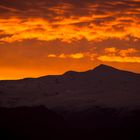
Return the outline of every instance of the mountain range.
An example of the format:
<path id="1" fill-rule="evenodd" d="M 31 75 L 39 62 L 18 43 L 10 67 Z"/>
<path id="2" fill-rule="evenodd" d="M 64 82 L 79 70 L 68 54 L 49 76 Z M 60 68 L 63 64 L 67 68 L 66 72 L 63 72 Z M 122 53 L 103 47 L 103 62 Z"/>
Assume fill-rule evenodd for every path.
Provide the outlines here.
<path id="1" fill-rule="evenodd" d="M 67 72 L 62 75 L 53 75 L 36 78 L 29 78 L 20 80 L 10 81 L 0 81 L 0 105 L 8 107 L 26 106 L 39 105 L 44 105 L 51 109 L 63 111 L 72 110 L 80 110 L 85 108 L 89 108 L 94 105 L 98 106 L 117 107 L 128 107 L 132 108 L 135 107 L 139 107 L 140 95 L 139 96 L 140 90 L 140 74 L 119 70 L 115 68 L 109 66 L 103 65 L 98 65 L 95 69 L 84 72 L 80 72 L 70 71 Z"/>

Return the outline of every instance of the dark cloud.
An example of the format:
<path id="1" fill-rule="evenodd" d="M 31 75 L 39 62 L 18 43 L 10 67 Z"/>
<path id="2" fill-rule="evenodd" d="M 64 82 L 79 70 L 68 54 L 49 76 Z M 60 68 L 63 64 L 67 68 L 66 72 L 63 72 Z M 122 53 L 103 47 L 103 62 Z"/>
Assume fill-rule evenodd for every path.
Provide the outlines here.
<path id="1" fill-rule="evenodd" d="M 37 0 L 26 0 L 22 1 L 16 0 L 13 1 L 9 0 L 1 0 L 0 3 L 0 14 L 4 16 L 11 16 L 30 17 L 41 17 L 39 16 L 46 18 L 55 18 L 56 16 L 60 16 L 60 15 L 65 17 L 74 16 L 80 16 L 94 14 L 104 15 L 107 12 L 117 12 L 115 13 L 123 12 L 127 12 L 129 11 L 137 13 L 140 6 L 140 1 L 128 0 L 116 0 L 118 1 L 110 0 L 81 0 L 55 0 L 41 0 L 43 1 Z"/>

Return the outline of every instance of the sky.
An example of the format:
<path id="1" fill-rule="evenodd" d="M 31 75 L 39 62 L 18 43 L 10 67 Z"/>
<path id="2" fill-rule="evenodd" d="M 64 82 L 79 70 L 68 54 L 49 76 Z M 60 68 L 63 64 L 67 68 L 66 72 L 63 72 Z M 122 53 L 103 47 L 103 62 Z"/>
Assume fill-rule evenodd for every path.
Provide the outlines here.
<path id="1" fill-rule="evenodd" d="M 45 75 L 50 75 L 61 74 L 70 70 L 81 71 L 85 71 L 93 68 L 100 64 L 106 64 L 121 69 L 138 73 L 140 73 L 140 0 L 22 0 L 0 0 L 0 80 L 9 79 L 18 79 L 28 77 L 37 77 Z"/>

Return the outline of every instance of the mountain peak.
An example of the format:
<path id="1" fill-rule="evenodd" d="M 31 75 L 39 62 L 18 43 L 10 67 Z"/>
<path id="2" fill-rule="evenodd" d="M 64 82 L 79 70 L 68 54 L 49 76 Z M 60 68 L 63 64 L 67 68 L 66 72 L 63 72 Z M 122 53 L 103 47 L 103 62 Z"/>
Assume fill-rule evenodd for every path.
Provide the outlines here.
<path id="1" fill-rule="evenodd" d="M 78 72 L 74 71 L 70 70 L 72 71 L 68 71 L 63 74 L 64 75 L 73 75 L 77 73 Z"/>
<path id="2" fill-rule="evenodd" d="M 114 67 L 103 64 L 101 64 L 95 68 L 94 67 L 94 71 L 102 71 L 111 70 L 109 71 L 119 70 L 115 68 Z"/>

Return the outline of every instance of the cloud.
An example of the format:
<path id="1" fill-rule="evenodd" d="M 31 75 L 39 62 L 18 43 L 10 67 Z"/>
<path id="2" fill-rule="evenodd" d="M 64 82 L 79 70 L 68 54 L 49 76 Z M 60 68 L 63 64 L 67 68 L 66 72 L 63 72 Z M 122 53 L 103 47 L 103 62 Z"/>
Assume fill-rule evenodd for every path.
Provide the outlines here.
<path id="1" fill-rule="evenodd" d="M 13 12 L 17 12 L 18 10 L 14 8 L 8 7 L 1 5 L 0 4 L 0 9 L 9 10 L 7 11 Z"/>
<path id="2" fill-rule="evenodd" d="M 125 50 L 120 50 L 119 54 L 124 57 L 130 55 L 128 54 L 132 54 L 137 52 L 139 51 L 133 48 L 129 48 Z"/>
<path id="3" fill-rule="evenodd" d="M 123 49 L 119 49 L 115 47 L 108 47 L 104 49 L 104 52 L 111 55 L 119 53 L 117 54 L 120 54 L 118 55 L 125 56 L 136 53 L 136 52 L 140 52 L 134 48 Z"/>
<path id="4" fill-rule="evenodd" d="M 10 42 L 21 41 L 27 39 L 35 39 L 45 41 L 49 41 L 58 39 L 62 41 L 69 42 L 71 42 L 75 40 L 80 40 L 84 38 L 89 41 L 106 40 L 104 39 L 114 38 L 125 39 L 129 36 L 132 36 L 136 38 L 140 38 L 140 33 L 139 31 L 140 25 L 132 25 L 134 24 L 126 25 L 122 25 L 124 29 L 120 30 L 117 29 L 119 28 L 113 27 L 116 23 L 105 23 L 101 26 L 93 24 L 95 23 L 90 23 L 89 25 L 80 27 L 76 25 L 70 24 L 72 23 L 79 22 L 79 23 L 83 22 L 79 20 L 87 20 L 85 19 L 89 17 L 84 17 L 76 20 L 77 19 L 65 19 L 65 21 L 61 23 L 62 22 L 57 22 L 51 23 L 48 21 L 44 19 L 40 18 L 22 20 L 17 18 L 3 19 L 0 20 L 0 30 L 1 30 L 6 34 L 11 34 L 11 36 L 9 37 L 4 37 L 0 39 L 0 41 L 6 42 Z"/>
<path id="5" fill-rule="evenodd" d="M 126 57 L 118 56 L 114 56 L 102 55 L 104 56 L 100 56 L 99 55 L 98 60 L 105 62 L 117 62 L 126 63 L 124 62 L 133 63 L 140 63 L 140 57 L 134 57 L 136 56 L 132 57 L 134 56 L 130 57 Z"/>
<path id="6" fill-rule="evenodd" d="M 140 52 L 134 48 L 122 49 L 118 49 L 114 47 L 109 47 L 111 48 L 105 48 L 105 54 L 102 54 L 97 57 L 98 60 L 105 62 L 123 62 L 136 63 L 140 63 L 140 58 L 139 56 L 135 56 L 135 53 Z"/>
<path id="7" fill-rule="evenodd" d="M 96 55 L 96 54 L 88 52 L 83 52 L 85 53 L 78 52 L 80 53 L 75 53 L 65 54 L 63 53 L 58 55 L 54 54 L 48 54 L 48 57 L 57 58 L 65 59 L 69 58 L 76 59 L 88 58 L 92 60 L 94 60 L 94 59 Z"/>
<path id="8" fill-rule="evenodd" d="M 140 20 L 139 16 L 140 8 L 140 2 L 135 0 L 122 0 L 117 1 L 111 0 L 107 1 L 103 0 L 98 0 L 93 1 L 89 0 L 85 1 L 73 0 L 69 0 L 55 1 L 57 0 L 49 1 L 51 0 L 46 1 L 44 0 L 40 2 L 31 0 L 27 1 L 26 0 L 21 2 L 17 1 L 11 2 L 10 0 L 2 1 L 0 3 L 0 17 L 1 15 L 0 24 L 0 30 L 5 34 L 10 34 L 10 36 L 5 37 L 3 36 L 0 40 L 2 42 L 9 42 L 9 43 L 18 41 L 22 41 L 28 39 L 34 39 L 42 41 L 53 41 L 58 39 L 65 42 L 72 42 L 78 40 L 85 39 L 89 41 L 99 41 L 106 40 L 112 38 L 123 39 L 127 39 L 130 37 L 134 37 L 135 39 L 140 38 Z"/>
<path id="9" fill-rule="evenodd" d="M 76 53 L 72 54 L 61 54 L 57 56 L 56 54 L 49 54 L 48 57 L 49 57 L 56 58 L 54 57 L 65 59 L 66 58 L 79 59 L 80 59 L 84 57 L 84 54 L 82 53 Z"/>
<path id="10" fill-rule="evenodd" d="M 57 57 L 56 56 L 55 54 L 49 54 L 48 57 L 53 58 Z"/>
<path id="11" fill-rule="evenodd" d="M 77 54 L 71 54 L 70 57 L 76 59 L 80 59 L 84 57 L 84 54 L 80 53 L 75 53 Z"/>
<path id="12" fill-rule="evenodd" d="M 110 48 L 106 48 L 104 49 L 105 53 L 116 53 L 118 51 L 117 48 L 113 47 L 108 47 Z"/>

